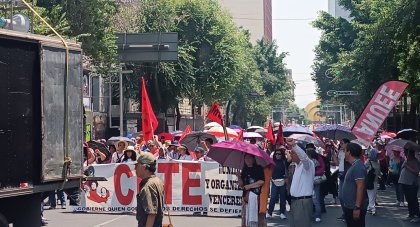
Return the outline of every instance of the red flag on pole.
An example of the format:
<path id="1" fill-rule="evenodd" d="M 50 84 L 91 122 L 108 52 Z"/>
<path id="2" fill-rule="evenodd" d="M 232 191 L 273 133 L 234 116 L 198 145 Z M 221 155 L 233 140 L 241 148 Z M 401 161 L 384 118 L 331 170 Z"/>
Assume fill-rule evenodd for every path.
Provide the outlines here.
<path id="1" fill-rule="evenodd" d="M 188 124 L 184 130 L 179 140 L 179 144 L 181 144 L 181 142 L 184 138 L 184 137 L 192 132 L 192 129 L 190 125 Z"/>
<path id="2" fill-rule="evenodd" d="M 266 136 L 267 140 L 269 140 L 270 141 L 272 145 L 274 145 L 276 141 L 274 135 L 274 133 L 272 125 L 272 121 L 270 119 L 269 122 Z"/>
<path id="3" fill-rule="evenodd" d="M 276 142 L 277 143 L 280 145 L 284 145 L 283 127 L 282 123 L 280 122 L 278 129 L 277 135 Z"/>
<path id="4" fill-rule="evenodd" d="M 154 133 L 158 126 L 158 121 L 154 113 L 148 96 L 144 79 L 144 77 L 141 78 L 142 82 L 141 101 L 142 121 L 142 126 L 143 136 L 146 141 L 151 140 L 153 137 Z"/>
<path id="5" fill-rule="evenodd" d="M 216 100 L 211 107 L 208 113 L 207 118 L 211 120 L 220 124 L 221 125 L 223 125 L 223 119 L 219 104 Z"/>
<path id="6" fill-rule="evenodd" d="M 244 132 L 243 131 L 245 130 L 241 129 L 240 133 L 239 131 L 238 139 L 239 141 L 243 141 L 243 134 Z"/>

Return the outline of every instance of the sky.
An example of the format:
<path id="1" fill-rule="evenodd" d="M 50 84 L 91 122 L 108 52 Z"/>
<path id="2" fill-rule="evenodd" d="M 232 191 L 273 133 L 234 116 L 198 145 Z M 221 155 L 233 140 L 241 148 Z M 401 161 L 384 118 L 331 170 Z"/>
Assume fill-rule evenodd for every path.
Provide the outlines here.
<path id="1" fill-rule="evenodd" d="M 273 20 L 272 24 L 273 38 L 278 43 L 279 51 L 289 53 L 285 60 L 288 69 L 292 69 L 293 79 L 296 85 L 295 92 L 295 102 L 300 108 L 304 108 L 308 104 L 316 99 L 316 85 L 311 79 L 311 66 L 313 63 L 314 55 L 313 51 L 319 40 L 321 32 L 311 26 L 311 22 L 318 16 L 319 11 L 328 11 L 328 0 L 272 0 L 272 16 Z"/>

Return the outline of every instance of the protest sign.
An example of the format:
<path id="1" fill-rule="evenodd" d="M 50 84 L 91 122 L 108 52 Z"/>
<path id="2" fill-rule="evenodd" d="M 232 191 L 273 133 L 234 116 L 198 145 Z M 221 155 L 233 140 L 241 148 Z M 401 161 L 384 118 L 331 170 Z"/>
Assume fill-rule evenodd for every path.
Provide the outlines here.
<path id="1" fill-rule="evenodd" d="M 169 209 L 172 212 L 178 212 L 190 214 L 194 212 L 207 212 L 210 216 L 211 214 L 222 215 L 239 215 L 241 211 L 242 190 L 239 187 L 235 169 L 221 167 L 218 163 L 214 162 L 176 161 L 158 161 L 156 176 L 160 178 L 164 182 L 165 192 L 165 210 Z M 94 165 L 90 166 L 90 172 L 94 174 L 95 178 L 101 180 L 90 180 L 82 184 L 82 206 L 72 207 L 73 211 L 84 211 L 93 212 L 116 213 L 133 212 L 136 208 L 136 196 L 141 179 L 135 176 L 134 164 L 105 164 L 103 165 Z"/>

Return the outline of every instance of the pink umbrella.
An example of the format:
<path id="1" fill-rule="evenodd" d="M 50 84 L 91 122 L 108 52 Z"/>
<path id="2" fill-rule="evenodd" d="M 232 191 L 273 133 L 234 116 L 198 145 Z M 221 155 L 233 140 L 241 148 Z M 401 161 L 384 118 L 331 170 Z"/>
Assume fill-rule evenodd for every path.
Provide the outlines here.
<path id="1" fill-rule="evenodd" d="M 212 145 L 209 152 L 208 151 L 208 156 L 219 163 L 223 166 L 228 167 L 239 169 L 242 169 L 244 165 L 244 160 L 245 154 L 250 154 L 255 156 L 256 162 L 260 166 L 264 167 L 270 164 L 275 165 L 274 161 L 270 157 L 267 153 L 260 149 L 255 145 L 246 143 L 239 141 L 224 141 L 219 143 Z"/>

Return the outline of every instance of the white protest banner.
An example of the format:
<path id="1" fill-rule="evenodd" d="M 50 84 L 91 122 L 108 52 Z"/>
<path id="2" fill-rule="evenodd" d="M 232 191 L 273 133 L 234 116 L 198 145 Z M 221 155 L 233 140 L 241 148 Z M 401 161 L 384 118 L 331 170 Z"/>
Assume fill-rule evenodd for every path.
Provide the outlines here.
<path id="1" fill-rule="evenodd" d="M 242 190 L 238 188 L 237 178 L 234 170 L 221 167 L 218 163 L 214 162 L 174 161 L 159 161 L 157 167 L 156 176 L 160 178 L 164 182 L 165 188 L 165 207 L 172 212 L 180 212 L 190 214 L 194 212 L 206 212 L 209 214 L 239 215 L 241 211 Z M 89 171 L 95 176 L 94 179 L 83 183 L 82 188 L 82 202 L 81 206 L 73 207 L 73 211 L 103 212 L 116 213 L 133 212 L 136 207 L 136 196 L 141 178 L 135 177 L 134 164 L 106 164 L 104 165 L 93 165 L 89 167 Z"/>

